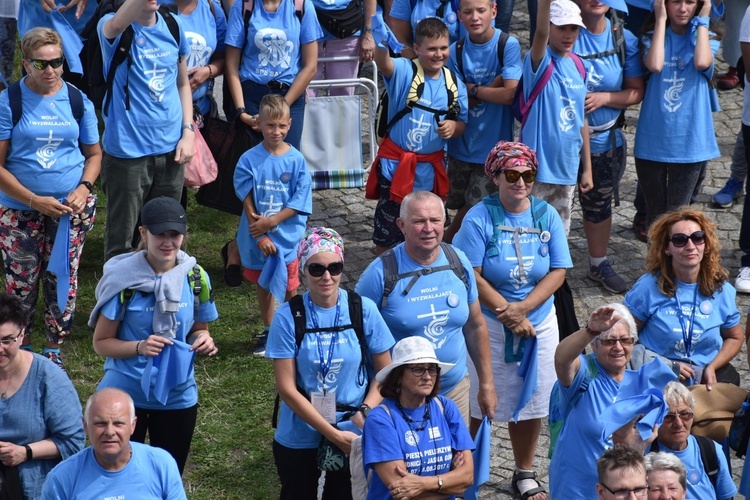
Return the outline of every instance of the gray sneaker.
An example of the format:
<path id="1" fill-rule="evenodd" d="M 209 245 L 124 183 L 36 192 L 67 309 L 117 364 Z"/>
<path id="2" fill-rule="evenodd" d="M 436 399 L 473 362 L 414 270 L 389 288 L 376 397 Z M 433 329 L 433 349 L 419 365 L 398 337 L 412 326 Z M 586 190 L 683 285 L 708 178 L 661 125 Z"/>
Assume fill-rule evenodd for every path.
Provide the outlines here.
<path id="1" fill-rule="evenodd" d="M 613 293 L 623 293 L 628 290 L 628 286 L 624 279 L 614 271 L 608 259 L 606 260 L 598 266 L 590 266 L 587 275 L 589 278 L 602 284 L 605 289 Z"/>

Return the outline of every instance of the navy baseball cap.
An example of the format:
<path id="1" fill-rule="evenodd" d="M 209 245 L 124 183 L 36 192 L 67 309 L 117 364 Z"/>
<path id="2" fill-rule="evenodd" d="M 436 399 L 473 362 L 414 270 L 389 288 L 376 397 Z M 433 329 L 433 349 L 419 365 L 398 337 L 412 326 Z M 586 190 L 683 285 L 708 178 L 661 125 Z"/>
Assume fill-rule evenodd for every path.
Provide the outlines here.
<path id="1" fill-rule="evenodd" d="M 141 212 L 141 223 L 145 226 L 151 234 L 158 235 L 170 230 L 176 231 L 183 235 L 186 235 L 186 215 L 185 211 L 179 202 L 169 197 L 162 196 L 151 200 L 144 205 Z"/>

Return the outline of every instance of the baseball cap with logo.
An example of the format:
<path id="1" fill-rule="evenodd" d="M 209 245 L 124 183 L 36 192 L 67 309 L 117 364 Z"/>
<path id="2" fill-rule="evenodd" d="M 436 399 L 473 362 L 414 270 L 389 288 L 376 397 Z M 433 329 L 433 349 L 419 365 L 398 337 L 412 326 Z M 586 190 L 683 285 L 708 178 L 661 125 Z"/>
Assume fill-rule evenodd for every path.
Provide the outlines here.
<path id="1" fill-rule="evenodd" d="M 176 231 L 183 235 L 186 235 L 186 215 L 185 211 L 179 202 L 169 197 L 162 196 L 151 200 L 144 205 L 141 212 L 141 223 L 145 226 L 151 234 L 158 235 L 170 230 Z"/>
<path id="2" fill-rule="evenodd" d="M 550 6 L 550 19 L 551 23 L 557 26 L 577 25 L 581 27 L 585 27 L 582 20 L 580 8 L 572 0 L 554 0 Z"/>

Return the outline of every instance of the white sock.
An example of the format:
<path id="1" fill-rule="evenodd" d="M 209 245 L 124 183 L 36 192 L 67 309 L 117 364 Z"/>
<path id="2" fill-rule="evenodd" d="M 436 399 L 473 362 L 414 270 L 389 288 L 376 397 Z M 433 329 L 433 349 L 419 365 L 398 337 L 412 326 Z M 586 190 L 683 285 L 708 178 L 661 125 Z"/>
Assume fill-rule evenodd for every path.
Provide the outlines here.
<path id="1" fill-rule="evenodd" d="M 516 483 L 518 489 L 521 494 L 525 493 L 525 492 L 537 487 L 539 484 L 536 480 L 532 479 L 524 479 Z M 530 470 L 525 470 L 516 468 L 515 471 L 516 473 L 521 472 L 534 472 Z"/>
<path id="2" fill-rule="evenodd" d="M 602 263 L 607 260 L 607 256 L 606 255 L 603 257 L 595 257 L 589 256 L 589 258 L 590 266 L 597 267 Z"/>

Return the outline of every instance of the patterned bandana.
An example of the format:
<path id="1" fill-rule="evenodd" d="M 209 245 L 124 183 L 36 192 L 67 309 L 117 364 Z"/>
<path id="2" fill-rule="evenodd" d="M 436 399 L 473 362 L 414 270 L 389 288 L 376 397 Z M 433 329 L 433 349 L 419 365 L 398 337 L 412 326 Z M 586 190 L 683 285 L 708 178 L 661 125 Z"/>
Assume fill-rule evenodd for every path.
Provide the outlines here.
<path id="1" fill-rule="evenodd" d="M 331 252 L 336 254 L 340 257 L 342 262 L 344 261 L 344 243 L 342 237 L 333 229 L 322 227 L 312 227 L 305 232 L 299 244 L 297 256 L 298 256 L 300 269 L 304 269 L 306 263 L 313 255 L 323 252 Z"/>
<path id="2" fill-rule="evenodd" d="M 511 168 L 519 166 L 526 166 L 535 171 L 538 169 L 538 163 L 537 156 L 534 150 L 521 142 L 500 141 L 491 151 L 488 155 L 484 167 L 485 173 L 490 179 L 494 179 L 498 173 Z"/>

